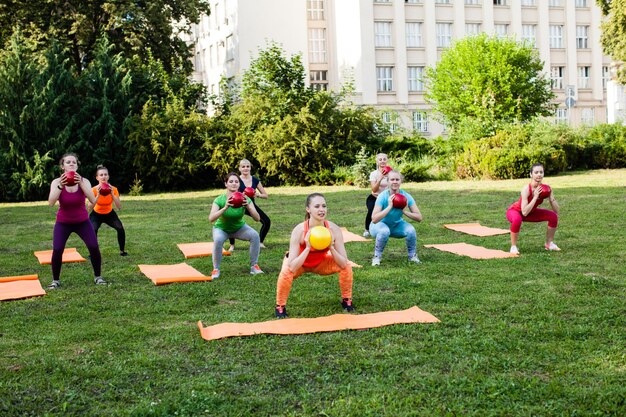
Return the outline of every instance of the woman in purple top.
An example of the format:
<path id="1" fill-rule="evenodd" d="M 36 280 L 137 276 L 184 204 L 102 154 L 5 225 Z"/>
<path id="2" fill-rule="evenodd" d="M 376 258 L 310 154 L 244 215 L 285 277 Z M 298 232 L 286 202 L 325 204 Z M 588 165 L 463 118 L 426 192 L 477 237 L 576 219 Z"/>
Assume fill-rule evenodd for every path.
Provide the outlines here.
<path id="1" fill-rule="evenodd" d="M 56 289 L 60 287 L 60 275 L 62 264 L 62 257 L 67 240 L 72 232 L 76 233 L 85 243 L 90 253 L 90 259 L 94 272 L 94 281 L 96 285 L 102 285 L 107 283 L 101 276 L 101 256 L 96 235 L 90 222 L 87 210 L 85 206 L 85 197 L 94 205 L 99 196 L 100 190 L 95 197 L 92 192 L 90 182 L 76 172 L 79 165 L 78 157 L 72 153 L 66 153 L 60 160 L 62 175 L 52 181 L 48 201 L 51 207 L 58 201 L 59 207 L 53 232 L 52 272 L 53 280 L 47 289 Z"/>

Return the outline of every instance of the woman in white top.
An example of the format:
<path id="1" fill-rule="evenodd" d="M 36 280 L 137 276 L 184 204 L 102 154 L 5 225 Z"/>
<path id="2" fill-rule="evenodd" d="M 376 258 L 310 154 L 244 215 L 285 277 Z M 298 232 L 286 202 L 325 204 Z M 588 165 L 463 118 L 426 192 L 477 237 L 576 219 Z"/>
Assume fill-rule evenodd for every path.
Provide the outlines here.
<path id="1" fill-rule="evenodd" d="M 372 192 L 366 199 L 367 213 L 365 220 L 365 230 L 363 234 L 364 237 L 370 237 L 369 229 L 372 219 L 372 215 L 376 200 L 379 194 L 387 189 L 388 185 L 388 180 L 387 175 L 390 170 L 387 166 L 388 158 L 387 154 L 383 153 L 376 154 L 376 163 L 377 169 L 371 172 L 369 179 Z"/>

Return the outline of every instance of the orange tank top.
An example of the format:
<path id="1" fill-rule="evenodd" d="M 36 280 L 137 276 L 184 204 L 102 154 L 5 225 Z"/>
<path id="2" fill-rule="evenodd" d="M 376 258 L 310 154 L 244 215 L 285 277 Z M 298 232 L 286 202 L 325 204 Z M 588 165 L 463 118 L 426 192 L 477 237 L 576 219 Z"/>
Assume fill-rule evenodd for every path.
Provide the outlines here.
<path id="1" fill-rule="evenodd" d="M 330 249 L 331 248 L 327 248 L 323 250 L 316 250 L 311 247 L 310 251 L 308 255 L 303 264 L 303 267 L 311 268 L 319 265 L 327 254 Z M 309 221 L 307 220 L 302 224 L 304 225 L 303 236 L 307 234 L 309 230 Z M 306 247 L 306 243 L 300 243 L 300 253 L 302 253 Z M 329 222 L 325 220 L 323 225 L 330 230 Z"/>

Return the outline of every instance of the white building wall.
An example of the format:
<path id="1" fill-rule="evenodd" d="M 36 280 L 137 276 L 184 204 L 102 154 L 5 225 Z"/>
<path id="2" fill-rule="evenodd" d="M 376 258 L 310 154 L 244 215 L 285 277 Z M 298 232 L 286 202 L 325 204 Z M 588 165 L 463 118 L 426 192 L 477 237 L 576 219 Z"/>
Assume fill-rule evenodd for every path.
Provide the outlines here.
<path id="1" fill-rule="evenodd" d="M 211 0 L 212 10 L 217 10 L 216 15 L 203 18 L 196 32 L 196 78 L 217 94 L 216 86 L 222 76 L 238 78 L 249 65 L 255 54 L 271 40 L 278 42 L 289 54 L 301 53 L 307 70 L 328 70 L 327 81 L 330 89 L 338 90 L 347 82 L 352 83 L 355 91 L 354 102 L 400 113 L 403 123 L 410 128 L 412 111 L 427 111 L 429 107 L 424 98 L 424 91 L 409 91 L 407 72 L 409 66 L 435 66 L 445 49 L 437 46 L 437 23 L 451 23 L 453 40 L 465 36 L 465 23 L 480 24 L 481 31 L 493 35 L 497 25 L 508 25 L 508 36 L 521 40 L 523 24 L 536 25 L 536 46 L 548 78 L 552 66 L 565 66 L 563 89 L 554 90 L 560 107 L 564 108 L 565 94 L 567 85 L 576 85 L 576 106 L 570 110 L 570 121 L 574 124 L 581 123 L 583 108 L 588 117 L 591 108 L 594 122 L 604 122 L 606 118 L 606 92 L 603 88 L 602 67 L 610 65 L 610 59 L 603 54 L 600 44 L 600 31 L 601 13 L 594 0 L 588 0 L 587 7 L 575 7 L 575 0 L 563 0 L 560 6 L 549 6 L 548 0 L 536 0 L 534 5 L 522 7 L 521 0 L 506 0 L 504 5 L 493 5 L 492 0 L 480 0 L 478 5 L 467 5 L 464 0 L 451 0 L 450 4 L 435 3 L 435 0 L 408 1 L 402 0 L 324 0 L 325 21 L 312 21 L 307 19 L 307 0 L 225 0 Z M 308 28 L 326 27 L 327 63 L 309 63 Z M 392 22 L 392 46 L 375 47 L 374 24 L 378 21 Z M 384 92 L 377 91 L 376 65 L 393 66 L 393 90 Z M 422 25 L 422 45 L 414 48 L 406 46 L 406 22 L 416 22 Z M 555 49 L 550 47 L 550 25 L 563 25 L 563 47 Z M 576 40 L 576 25 L 589 26 L 589 48 L 578 50 Z M 589 88 L 578 89 L 578 66 L 589 66 L 591 71 Z M 233 60 L 226 60 L 226 39 L 232 35 L 235 51 Z M 443 127 L 431 121 L 428 134 L 434 136 L 443 133 Z M 211 49 L 216 58 L 211 60 Z"/>

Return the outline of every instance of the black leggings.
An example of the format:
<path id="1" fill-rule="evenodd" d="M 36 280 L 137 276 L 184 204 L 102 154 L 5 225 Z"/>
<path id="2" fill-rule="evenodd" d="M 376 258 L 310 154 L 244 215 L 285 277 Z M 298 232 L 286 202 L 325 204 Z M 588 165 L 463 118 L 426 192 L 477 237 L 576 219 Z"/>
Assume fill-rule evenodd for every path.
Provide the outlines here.
<path id="1" fill-rule="evenodd" d="M 255 207 L 260 216 L 261 228 L 259 234 L 260 238 L 260 242 L 263 243 L 265 238 L 269 231 L 271 225 L 271 221 L 264 211 L 260 209 L 259 205 L 254 204 Z M 229 241 L 231 245 L 235 245 L 235 239 L 230 237 Z M 248 210 L 244 210 L 246 215 L 250 216 Z"/>
<path id="2" fill-rule="evenodd" d="M 117 234 L 118 244 L 121 252 L 124 252 L 125 244 L 125 231 L 121 221 L 114 210 L 106 214 L 102 214 L 92 211 L 89 216 L 90 221 L 97 236 L 98 231 L 102 223 L 104 223 L 116 230 Z"/>
<path id="3" fill-rule="evenodd" d="M 375 197 L 371 194 L 367 197 L 366 201 L 366 205 L 368 210 L 366 215 L 365 222 L 365 230 L 369 232 L 369 227 L 371 223 L 372 219 L 372 215 L 377 197 Z"/>

